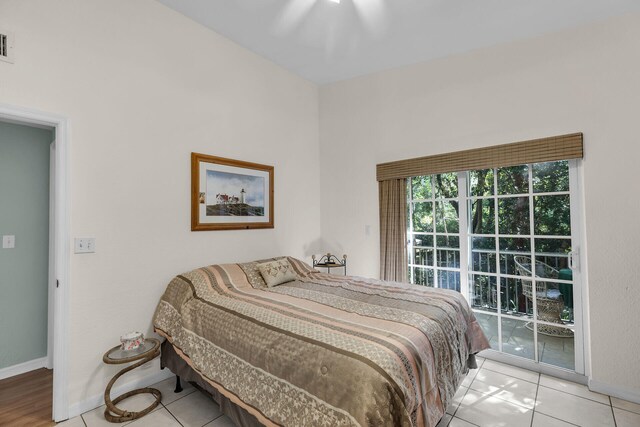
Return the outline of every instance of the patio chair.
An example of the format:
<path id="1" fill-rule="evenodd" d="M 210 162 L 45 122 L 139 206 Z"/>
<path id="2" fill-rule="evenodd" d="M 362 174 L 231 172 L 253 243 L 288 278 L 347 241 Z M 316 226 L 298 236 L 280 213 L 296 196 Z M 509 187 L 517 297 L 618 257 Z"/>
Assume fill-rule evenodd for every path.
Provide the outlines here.
<path id="1" fill-rule="evenodd" d="M 540 279 L 558 279 L 558 270 L 538 260 L 535 264 L 536 290 L 537 320 L 564 325 L 564 323 L 561 319 L 561 314 L 564 308 L 564 300 L 557 283 L 550 283 Z M 532 291 L 532 280 L 527 278 L 532 278 L 532 262 L 530 257 L 524 256 L 514 256 L 514 260 L 517 272 L 521 278 L 523 293 L 531 302 L 534 297 Z M 561 337 L 570 337 L 574 335 L 570 329 L 541 324 L 538 324 L 538 332 L 545 335 Z M 530 322 L 525 326 L 532 330 L 534 325 Z"/>

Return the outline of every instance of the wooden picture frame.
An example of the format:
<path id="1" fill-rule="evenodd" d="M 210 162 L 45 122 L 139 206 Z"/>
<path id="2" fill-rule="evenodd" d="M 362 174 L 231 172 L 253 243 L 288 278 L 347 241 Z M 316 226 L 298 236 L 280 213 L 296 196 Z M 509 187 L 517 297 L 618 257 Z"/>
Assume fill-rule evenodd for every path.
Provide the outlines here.
<path id="1" fill-rule="evenodd" d="M 191 231 L 250 229 L 274 228 L 274 167 L 265 165 L 196 153 L 191 153 Z"/>

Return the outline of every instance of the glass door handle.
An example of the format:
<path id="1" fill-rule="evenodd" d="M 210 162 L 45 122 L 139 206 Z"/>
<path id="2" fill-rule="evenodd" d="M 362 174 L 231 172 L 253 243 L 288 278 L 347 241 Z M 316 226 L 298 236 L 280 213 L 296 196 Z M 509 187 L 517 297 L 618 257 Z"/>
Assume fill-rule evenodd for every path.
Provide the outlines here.
<path id="1" fill-rule="evenodd" d="M 578 264 L 579 254 L 577 250 L 569 252 L 568 257 L 568 267 L 573 271 L 577 271 L 578 269 Z"/>

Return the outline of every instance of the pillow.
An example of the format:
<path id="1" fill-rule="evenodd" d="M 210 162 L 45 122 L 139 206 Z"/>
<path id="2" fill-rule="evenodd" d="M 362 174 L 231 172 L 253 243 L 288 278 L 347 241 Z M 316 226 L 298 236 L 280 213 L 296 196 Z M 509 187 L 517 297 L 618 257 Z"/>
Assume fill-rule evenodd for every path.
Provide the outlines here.
<path id="1" fill-rule="evenodd" d="M 270 261 L 273 259 L 266 259 L 245 263 L 239 263 L 238 266 L 243 270 L 247 277 L 247 279 L 253 288 L 260 289 L 267 288 L 267 285 L 262 276 L 257 266 L 258 264 Z"/>
<path id="2" fill-rule="evenodd" d="M 292 281 L 297 277 L 291 265 L 288 260 L 283 258 L 278 260 L 259 264 L 257 266 L 268 287 L 273 287 L 280 284 Z"/>

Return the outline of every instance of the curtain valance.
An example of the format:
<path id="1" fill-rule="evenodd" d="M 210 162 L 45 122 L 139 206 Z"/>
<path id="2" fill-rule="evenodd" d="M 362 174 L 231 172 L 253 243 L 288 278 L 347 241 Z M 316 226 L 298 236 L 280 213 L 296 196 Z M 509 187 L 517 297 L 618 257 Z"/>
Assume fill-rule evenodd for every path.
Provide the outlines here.
<path id="1" fill-rule="evenodd" d="M 512 166 L 529 163 L 534 163 L 583 158 L 583 133 L 578 133 L 565 135 L 467 150 L 449 153 L 383 163 L 377 165 L 377 181 L 381 181 L 452 172 L 500 167 Z"/>

